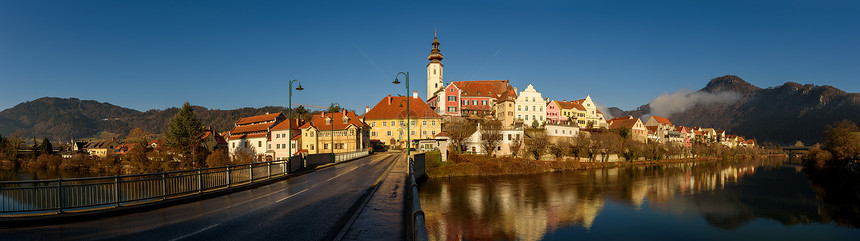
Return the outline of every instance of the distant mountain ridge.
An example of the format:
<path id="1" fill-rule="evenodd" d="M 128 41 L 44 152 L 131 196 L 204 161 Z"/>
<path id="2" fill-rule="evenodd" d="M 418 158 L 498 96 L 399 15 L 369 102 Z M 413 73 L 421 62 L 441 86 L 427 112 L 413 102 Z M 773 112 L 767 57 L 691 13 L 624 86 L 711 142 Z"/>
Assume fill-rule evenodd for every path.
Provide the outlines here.
<path id="1" fill-rule="evenodd" d="M 821 141 L 821 133 L 826 125 L 846 118 L 860 124 L 860 93 L 849 93 L 828 85 L 819 86 L 808 84 L 803 85 L 793 82 L 788 82 L 780 86 L 763 89 L 751 84 L 737 76 L 727 75 L 713 79 L 702 89 L 692 94 L 733 92 L 739 94 L 740 98 L 736 101 L 725 103 L 698 103 L 687 109 L 666 116 L 676 125 L 710 127 L 727 130 L 731 134 L 735 134 L 757 139 L 761 142 L 770 141 L 779 144 L 792 144 L 797 140 L 810 144 Z M 617 116 L 631 115 L 637 117 L 649 115 L 652 109 L 649 103 L 634 110 L 624 111 L 617 108 L 610 108 L 610 114 Z"/>
<path id="2" fill-rule="evenodd" d="M 8 137 L 16 131 L 29 138 L 34 137 L 40 139 L 47 137 L 52 140 L 68 141 L 73 138 L 77 139 L 94 137 L 104 130 L 124 137 L 132 128 L 139 128 L 151 133 L 165 133 L 170 119 L 178 112 L 179 108 L 170 108 L 163 110 L 151 110 L 144 112 L 118 106 L 109 103 L 90 100 L 81 100 L 74 98 L 65 98 L 45 97 L 22 103 L 0 112 L 0 134 Z M 222 131 L 231 129 L 235 121 L 242 117 L 282 111 L 287 111 L 284 107 L 243 108 L 231 110 L 209 109 L 198 106 L 193 106 L 194 112 L 204 125 L 211 126 L 217 130 Z"/>

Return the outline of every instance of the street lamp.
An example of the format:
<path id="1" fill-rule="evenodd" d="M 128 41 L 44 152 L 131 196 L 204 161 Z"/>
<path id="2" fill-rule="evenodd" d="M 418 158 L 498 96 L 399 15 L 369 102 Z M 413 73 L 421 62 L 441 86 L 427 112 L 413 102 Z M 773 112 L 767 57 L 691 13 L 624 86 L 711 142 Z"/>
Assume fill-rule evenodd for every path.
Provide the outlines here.
<path id="1" fill-rule="evenodd" d="M 331 147 L 330 145 L 331 151 L 331 163 L 335 163 L 334 144 L 334 125 L 335 121 L 334 118 L 334 114 L 332 111 L 331 115 L 331 119 L 330 123 L 331 127 L 331 134 L 330 132 L 331 138 Z M 334 103 L 333 102 L 332 107 L 336 107 L 339 108 L 339 104 L 338 103 Z M 335 109 L 337 108 L 332 108 Z"/>
<path id="2" fill-rule="evenodd" d="M 405 76 L 406 93 L 407 101 L 407 110 L 406 108 L 407 116 L 407 159 L 411 156 L 411 152 L 410 149 L 411 145 L 410 132 L 409 126 L 411 125 L 409 115 L 410 110 L 409 105 L 410 101 L 409 78 L 409 73 L 407 72 L 400 72 L 395 75 L 395 81 L 391 82 L 394 84 L 398 84 L 400 83 L 397 77 L 402 74 Z"/>
<path id="3" fill-rule="evenodd" d="M 288 105 L 289 111 L 288 122 L 288 157 L 287 161 L 289 162 L 291 160 L 292 154 L 291 148 L 292 144 L 291 125 L 293 120 L 292 115 L 293 108 L 291 104 L 292 90 L 292 85 L 294 82 L 298 82 L 299 86 L 295 89 L 299 91 L 303 90 L 303 89 L 299 80 L 295 79 L 289 81 L 289 88 Z"/>

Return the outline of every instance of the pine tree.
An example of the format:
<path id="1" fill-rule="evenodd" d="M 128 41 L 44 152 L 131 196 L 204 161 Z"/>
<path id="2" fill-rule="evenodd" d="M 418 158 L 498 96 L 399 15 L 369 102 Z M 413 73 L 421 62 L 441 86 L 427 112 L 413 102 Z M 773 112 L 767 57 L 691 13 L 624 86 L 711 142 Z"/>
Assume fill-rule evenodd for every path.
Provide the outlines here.
<path id="1" fill-rule="evenodd" d="M 203 126 L 194 113 L 190 104 L 186 102 L 178 113 L 172 117 L 168 126 L 168 130 L 165 135 L 167 140 L 166 146 L 173 148 L 188 161 L 195 162 L 193 163 L 186 163 L 194 166 L 198 166 L 197 159 L 200 140 L 200 137 L 202 133 Z"/>
<path id="2" fill-rule="evenodd" d="M 47 137 L 45 137 L 45 138 L 39 147 L 41 155 L 42 154 L 53 154 L 53 147 L 51 143 Z"/>

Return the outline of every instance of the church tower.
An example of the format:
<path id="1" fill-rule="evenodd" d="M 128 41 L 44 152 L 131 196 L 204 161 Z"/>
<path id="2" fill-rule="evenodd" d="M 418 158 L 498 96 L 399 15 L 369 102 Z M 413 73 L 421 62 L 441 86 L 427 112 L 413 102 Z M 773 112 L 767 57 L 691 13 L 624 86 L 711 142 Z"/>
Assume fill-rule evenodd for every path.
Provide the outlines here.
<path id="1" fill-rule="evenodd" d="M 441 62 L 444 56 L 440 53 L 439 46 L 439 42 L 434 32 L 434 39 L 432 43 L 433 48 L 431 52 L 428 57 L 430 61 L 427 66 L 427 92 L 426 99 L 430 99 L 434 93 L 443 88 L 443 68 L 444 66 Z"/>

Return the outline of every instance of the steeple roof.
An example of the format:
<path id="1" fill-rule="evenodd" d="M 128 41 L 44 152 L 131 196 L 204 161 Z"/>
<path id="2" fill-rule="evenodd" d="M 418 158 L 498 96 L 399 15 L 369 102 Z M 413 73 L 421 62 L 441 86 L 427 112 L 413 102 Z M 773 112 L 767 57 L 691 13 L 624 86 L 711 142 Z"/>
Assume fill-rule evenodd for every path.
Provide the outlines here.
<path id="1" fill-rule="evenodd" d="M 430 55 L 428 55 L 428 59 L 432 62 L 439 62 L 443 59 L 443 55 L 440 52 L 439 48 L 439 43 L 438 39 L 435 35 L 435 32 L 434 34 L 434 39 L 432 43 L 433 47 L 433 48 Z"/>

